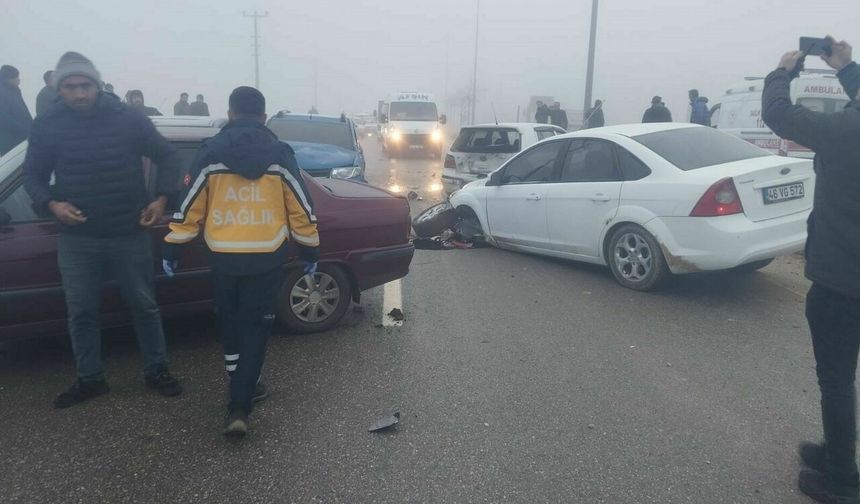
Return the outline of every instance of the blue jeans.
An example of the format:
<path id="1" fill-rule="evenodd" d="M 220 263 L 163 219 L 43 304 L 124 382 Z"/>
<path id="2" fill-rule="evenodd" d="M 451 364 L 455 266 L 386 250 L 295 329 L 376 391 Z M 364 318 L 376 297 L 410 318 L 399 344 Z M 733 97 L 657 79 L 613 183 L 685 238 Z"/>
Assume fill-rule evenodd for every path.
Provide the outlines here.
<path id="1" fill-rule="evenodd" d="M 154 295 L 154 272 L 150 236 L 148 231 L 141 231 L 127 236 L 100 238 L 65 233 L 60 236 L 58 251 L 58 261 L 67 305 L 70 335 L 76 361 L 78 378 L 83 381 L 104 380 L 104 371 L 101 353 L 100 311 L 103 285 L 106 273 L 110 271 L 119 286 L 122 297 L 132 316 L 134 328 L 143 358 L 145 376 L 152 376 L 167 368 L 166 345 L 159 308 Z"/>

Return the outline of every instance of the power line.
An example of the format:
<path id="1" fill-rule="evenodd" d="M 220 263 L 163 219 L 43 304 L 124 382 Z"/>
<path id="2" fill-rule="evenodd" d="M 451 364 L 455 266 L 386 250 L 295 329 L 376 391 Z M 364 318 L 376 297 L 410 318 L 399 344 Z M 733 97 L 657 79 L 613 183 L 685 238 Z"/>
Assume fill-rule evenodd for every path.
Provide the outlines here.
<path id="1" fill-rule="evenodd" d="M 268 11 L 259 13 L 255 10 L 251 15 L 243 10 L 243 16 L 246 17 L 253 18 L 254 30 L 254 46 L 255 68 L 255 87 L 259 90 L 260 86 L 259 77 L 259 46 L 258 23 L 258 19 L 268 17 Z"/>

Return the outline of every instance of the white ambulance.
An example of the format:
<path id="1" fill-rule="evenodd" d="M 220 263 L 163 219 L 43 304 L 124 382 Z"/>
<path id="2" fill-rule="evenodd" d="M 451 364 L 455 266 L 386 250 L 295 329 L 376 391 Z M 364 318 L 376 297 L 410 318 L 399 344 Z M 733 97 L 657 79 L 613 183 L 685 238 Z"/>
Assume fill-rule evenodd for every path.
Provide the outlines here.
<path id="1" fill-rule="evenodd" d="M 775 154 L 804 158 L 812 158 L 814 154 L 807 148 L 790 141 L 782 140 L 767 127 L 762 118 L 762 96 L 765 80 L 758 78 L 748 78 L 746 82 L 730 88 L 718 103 L 714 104 L 711 111 L 711 123 L 714 127 L 741 138 Z M 815 70 L 809 72 L 805 72 L 791 83 L 791 97 L 793 102 L 816 111 L 831 113 L 842 110 L 849 101 L 834 73 L 824 70 Z"/>
<path id="2" fill-rule="evenodd" d="M 422 154 L 430 154 L 439 159 L 444 151 L 444 137 L 441 125 L 447 124 L 445 115 L 439 115 L 435 101 L 431 94 L 418 92 L 400 92 L 392 94 L 383 106 L 383 111 L 380 118 L 383 148 L 389 157 L 400 157 L 411 153 Z"/>

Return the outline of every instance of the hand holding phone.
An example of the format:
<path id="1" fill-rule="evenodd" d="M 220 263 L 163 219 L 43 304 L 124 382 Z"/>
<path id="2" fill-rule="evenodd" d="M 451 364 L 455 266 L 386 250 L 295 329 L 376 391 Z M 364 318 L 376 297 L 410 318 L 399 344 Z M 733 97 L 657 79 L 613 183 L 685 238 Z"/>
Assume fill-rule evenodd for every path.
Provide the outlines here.
<path id="1" fill-rule="evenodd" d="M 820 56 L 825 56 L 829 57 L 832 55 L 833 47 L 833 39 L 829 37 L 825 38 L 805 37 L 800 37 L 799 50 L 803 52 L 805 55 Z"/>

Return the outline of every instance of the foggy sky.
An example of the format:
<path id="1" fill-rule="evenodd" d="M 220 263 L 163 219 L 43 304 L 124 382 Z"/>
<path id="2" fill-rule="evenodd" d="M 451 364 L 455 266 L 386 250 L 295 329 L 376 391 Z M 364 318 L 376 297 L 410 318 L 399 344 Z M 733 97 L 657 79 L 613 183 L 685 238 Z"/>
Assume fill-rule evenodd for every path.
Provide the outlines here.
<path id="1" fill-rule="evenodd" d="M 242 17 L 242 11 L 268 11 L 268 17 L 260 20 L 261 84 L 270 113 L 285 108 L 305 113 L 313 103 L 315 71 L 318 76 L 318 108 L 324 113 L 372 111 L 377 100 L 399 90 L 434 92 L 444 114 L 446 95 L 452 104 L 471 90 L 475 24 L 475 0 L 291 0 L 287 1 L 181 0 L 0 0 L 0 64 L 12 64 L 21 70 L 25 100 L 33 110 L 43 71 L 53 68 L 62 52 L 73 49 L 89 57 L 121 96 L 131 88 L 143 89 L 148 104 L 169 115 L 181 92 L 205 95 L 213 115 L 225 115 L 228 92 L 238 85 L 254 85 L 252 19 Z M 685 115 L 687 90 L 695 87 L 715 102 L 726 88 L 747 76 L 764 76 L 775 67 L 784 51 L 797 49 L 798 37 L 832 35 L 852 41 L 860 52 L 860 10 L 848 0 L 600 0 L 594 97 L 604 99 L 607 124 L 639 121 L 653 94 L 662 96 L 677 120 Z M 526 106 L 530 95 L 554 95 L 567 109 L 582 109 L 591 0 L 482 0 L 478 60 L 478 120 L 491 121 L 494 108 L 500 120 L 515 120 L 517 105 Z"/>

